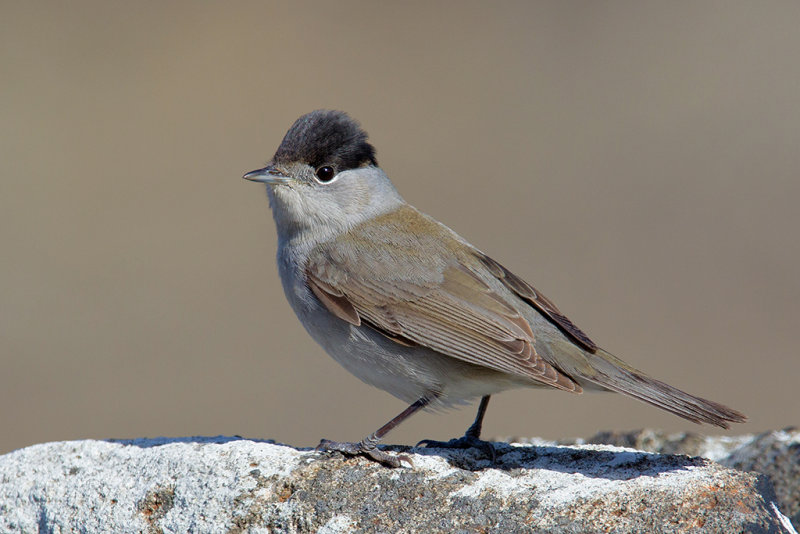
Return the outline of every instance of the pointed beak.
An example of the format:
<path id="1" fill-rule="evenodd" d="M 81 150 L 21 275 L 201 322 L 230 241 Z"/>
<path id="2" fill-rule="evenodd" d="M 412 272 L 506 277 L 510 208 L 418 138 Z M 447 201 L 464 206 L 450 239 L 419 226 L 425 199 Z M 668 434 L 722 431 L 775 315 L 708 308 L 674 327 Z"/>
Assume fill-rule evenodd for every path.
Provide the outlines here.
<path id="1" fill-rule="evenodd" d="M 290 177 L 272 164 L 266 165 L 266 167 L 249 172 L 244 175 L 243 178 L 251 181 L 269 184 L 284 184 L 290 182 Z"/>

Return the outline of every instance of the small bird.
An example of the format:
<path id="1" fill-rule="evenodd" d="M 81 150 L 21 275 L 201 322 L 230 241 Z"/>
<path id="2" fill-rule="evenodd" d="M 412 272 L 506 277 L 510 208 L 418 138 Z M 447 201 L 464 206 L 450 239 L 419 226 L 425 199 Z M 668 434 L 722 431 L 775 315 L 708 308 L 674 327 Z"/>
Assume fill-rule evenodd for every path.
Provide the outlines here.
<path id="1" fill-rule="evenodd" d="M 546 387 L 579 394 L 585 389 L 619 392 L 692 421 L 728 428 L 728 422 L 745 422 L 745 415 L 723 405 L 687 393 L 648 376 L 599 347 L 539 291 L 442 224 L 406 203 L 377 163 L 375 150 L 361 126 L 342 111 L 317 110 L 300 117 L 289 129 L 268 166 L 245 174 L 244 179 L 265 183 L 278 235 L 277 263 L 285 295 L 306 331 L 342 366 L 364 382 L 383 389 L 411 406 L 359 442 L 337 442 L 323 439 L 317 449 L 364 456 L 396 468 L 409 459 L 377 449 L 378 442 L 405 419 L 421 409 L 443 409 L 481 398 L 476 419 L 462 438 L 444 443 L 424 439 L 425 446 L 480 447 L 493 456 L 492 446 L 480 440 L 482 422 L 491 395 L 514 387 Z"/>

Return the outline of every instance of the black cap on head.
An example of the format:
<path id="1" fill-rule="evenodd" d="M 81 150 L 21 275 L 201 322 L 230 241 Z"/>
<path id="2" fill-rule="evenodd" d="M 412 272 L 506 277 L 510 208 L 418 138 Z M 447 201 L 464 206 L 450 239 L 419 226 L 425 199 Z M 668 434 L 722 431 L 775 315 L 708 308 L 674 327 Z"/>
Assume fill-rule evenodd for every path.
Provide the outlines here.
<path id="1" fill-rule="evenodd" d="M 368 164 L 377 165 L 374 147 L 367 142 L 367 135 L 357 122 L 342 111 L 316 110 L 299 118 L 287 132 L 274 157 L 274 163 L 302 161 L 315 168 L 324 165 L 334 165 L 338 171 L 356 168 Z"/>

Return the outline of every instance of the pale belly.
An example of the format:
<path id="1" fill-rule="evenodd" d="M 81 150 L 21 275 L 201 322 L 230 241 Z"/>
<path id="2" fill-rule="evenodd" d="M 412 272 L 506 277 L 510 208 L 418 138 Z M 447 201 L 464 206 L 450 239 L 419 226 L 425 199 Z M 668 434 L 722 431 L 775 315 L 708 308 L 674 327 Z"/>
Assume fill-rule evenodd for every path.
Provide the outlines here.
<path id="1" fill-rule="evenodd" d="M 423 397 L 432 400 L 431 408 L 435 409 L 460 404 L 510 388 L 525 386 L 537 386 L 532 381 L 473 365 L 422 347 L 410 347 L 394 342 L 368 326 L 355 326 L 331 314 L 316 298 L 306 285 L 294 276 L 283 276 L 285 294 L 298 318 L 315 341 L 320 344 L 330 356 L 351 373 L 364 382 L 383 390 L 406 402 L 411 403 Z"/>

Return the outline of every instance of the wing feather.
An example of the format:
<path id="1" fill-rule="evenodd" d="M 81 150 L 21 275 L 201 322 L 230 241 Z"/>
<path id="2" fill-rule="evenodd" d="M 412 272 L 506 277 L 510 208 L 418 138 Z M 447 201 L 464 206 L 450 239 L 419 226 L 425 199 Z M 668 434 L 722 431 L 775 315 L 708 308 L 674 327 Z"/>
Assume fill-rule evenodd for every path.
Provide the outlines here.
<path id="1" fill-rule="evenodd" d="M 511 290 L 536 308 L 548 318 L 574 341 L 589 352 L 596 353 L 598 346 L 593 341 L 556 307 L 556 305 L 532 286 L 509 271 L 490 257 L 476 251 L 476 257 L 501 281 Z"/>
<path id="2" fill-rule="evenodd" d="M 457 260 L 455 256 L 442 253 L 425 263 L 427 268 L 421 270 L 418 250 L 395 250 L 388 254 L 385 244 L 396 230 L 387 223 L 382 237 L 380 219 L 371 223 L 372 235 L 359 234 L 360 257 L 343 254 L 335 242 L 319 245 L 309 256 L 306 272 L 309 287 L 325 307 L 339 318 L 357 326 L 374 328 L 390 339 L 404 345 L 419 345 L 472 364 L 523 377 L 564 390 L 580 392 L 581 387 L 569 377 L 546 362 L 535 352 L 533 328 L 510 302 L 496 292 L 475 273 Z M 407 239 L 397 247 L 411 247 L 416 244 Z M 403 214 L 407 217 L 425 217 L 415 211 Z M 453 240 L 451 234 L 437 236 L 439 240 Z M 413 224 L 426 224 L 426 220 L 413 220 Z"/>

